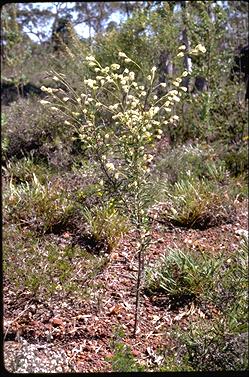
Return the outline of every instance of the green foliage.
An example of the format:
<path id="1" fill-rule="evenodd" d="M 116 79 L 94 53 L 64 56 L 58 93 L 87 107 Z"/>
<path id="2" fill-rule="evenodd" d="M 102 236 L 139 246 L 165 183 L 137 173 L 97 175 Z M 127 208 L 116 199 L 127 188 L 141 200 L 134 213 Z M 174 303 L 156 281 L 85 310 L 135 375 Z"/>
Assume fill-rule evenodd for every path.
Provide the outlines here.
<path id="1" fill-rule="evenodd" d="M 92 207 L 99 205 L 103 202 L 102 193 L 101 189 L 98 184 L 92 183 L 87 184 L 84 188 L 80 188 L 76 193 L 76 199 L 77 201 L 88 209 L 91 210 Z"/>
<path id="2" fill-rule="evenodd" d="M 26 288 L 38 297 L 48 298 L 57 294 L 62 298 L 68 295 L 87 298 L 95 289 L 94 278 L 104 267 L 106 263 L 106 258 L 96 257 L 88 253 L 80 247 L 60 244 L 56 240 L 43 238 L 36 233 L 26 228 L 22 228 L 18 225 L 9 225 L 4 227 L 3 233 L 4 245 L 3 267 L 5 277 L 15 289 L 20 290 Z"/>
<path id="3" fill-rule="evenodd" d="M 143 368 L 139 366 L 139 364 L 135 361 L 134 357 L 131 352 L 130 348 L 126 345 L 122 343 L 117 343 L 115 346 L 114 355 L 111 359 L 112 369 L 113 372 L 134 372 L 143 371 Z"/>
<path id="4" fill-rule="evenodd" d="M 243 102 L 244 98 L 244 83 L 238 84 L 237 87 L 235 85 L 228 82 L 227 84 L 220 88 L 213 100 L 213 106 L 210 112 L 210 119 L 211 127 L 210 132 L 211 140 L 215 139 L 216 140 L 222 139 L 229 145 L 237 144 L 239 146 L 243 144 L 243 138 L 247 133 L 247 123 L 248 125 L 247 108 Z"/>
<path id="5" fill-rule="evenodd" d="M 194 140 L 210 142 L 223 140 L 228 144 L 233 144 L 235 143 L 239 145 L 243 143 L 242 139 L 247 134 L 247 107 L 243 104 L 244 88 L 244 82 L 236 86 L 227 81 L 225 85 L 217 79 L 217 84 L 221 85 L 211 95 L 207 93 L 198 93 L 194 96 L 191 94 L 186 96 L 184 104 L 178 106 L 178 112 L 180 119 L 178 127 L 172 127 L 167 130 L 167 134 L 174 145 L 178 145 L 188 141 L 193 142 Z"/>
<path id="6" fill-rule="evenodd" d="M 180 180 L 187 179 L 189 175 L 199 179 L 206 178 L 218 183 L 224 183 L 230 174 L 226 169 L 226 165 L 219 155 L 215 146 L 209 145 L 207 143 L 199 144 L 194 144 L 190 143 L 188 144 L 183 144 L 174 148 L 167 148 L 163 153 L 161 152 L 157 159 L 156 169 L 159 173 L 159 178 L 168 180 L 172 184 L 173 184 Z"/>
<path id="7" fill-rule="evenodd" d="M 30 183 L 33 181 L 35 175 L 43 185 L 47 180 L 49 175 L 49 171 L 47 167 L 43 164 L 36 164 L 32 157 L 24 157 L 19 160 L 10 160 L 6 163 L 6 167 L 3 167 L 4 174 L 5 178 L 12 182 L 14 185 L 27 182 Z"/>
<path id="8" fill-rule="evenodd" d="M 237 333 L 248 331 L 248 327 L 246 319 L 248 294 L 247 290 L 248 282 L 248 237 L 242 237 L 238 249 L 231 255 L 229 257 L 221 270 L 216 282 L 216 289 L 210 292 L 208 298 L 213 300 L 218 307 L 228 316 L 230 330 Z"/>
<path id="9" fill-rule="evenodd" d="M 178 16 L 173 13 L 170 5 L 167 2 L 154 4 L 150 7 L 141 7 L 135 10 L 118 28 L 110 30 L 104 34 L 96 36 L 96 46 L 94 50 L 96 57 L 101 63 L 110 65 L 114 61 L 115 57 L 119 51 L 125 51 L 128 56 L 133 60 L 142 62 L 143 70 L 145 74 L 149 74 L 150 67 L 154 65 L 158 65 L 160 55 L 165 51 L 165 41 L 167 41 L 167 50 L 170 55 L 176 55 L 177 51 L 176 36 L 179 31 L 177 24 L 178 20 Z M 136 67 L 131 68 L 139 75 L 139 71 Z M 178 62 L 174 63 L 178 66 Z"/>
<path id="10" fill-rule="evenodd" d="M 246 370 L 248 366 L 248 325 L 247 318 L 248 294 L 247 290 L 248 280 L 248 238 L 243 238 L 239 248 L 227 257 L 205 257 L 194 254 L 184 256 L 183 252 L 174 251 L 164 257 L 165 267 L 158 264 L 157 268 L 148 272 L 148 283 L 152 291 L 161 286 L 167 294 L 171 292 L 192 292 L 196 287 L 195 281 L 199 282 L 198 294 L 202 292 L 199 302 L 209 302 L 221 312 L 210 319 L 205 318 L 196 320 L 184 331 L 178 327 L 172 330 L 170 336 L 174 343 L 174 352 L 166 348 L 164 353 L 165 359 L 160 371 L 176 370 L 181 371 L 209 371 Z M 165 273 L 164 281 L 160 274 Z"/>
<path id="11" fill-rule="evenodd" d="M 100 206 L 94 206 L 89 209 L 84 207 L 83 215 L 87 223 L 88 227 L 88 231 L 94 238 L 98 242 L 102 241 L 107 244 L 108 251 L 110 252 L 116 248 L 121 238 L 128 230 L 127 218 L 119 214 L 113 203 L 109 202 Z"/>
<path id="12" fill-rule="evenodd" d="M 247 333 L 236 334 L 232 333 L 229 327 L 228 319 L 222 320 L 217 318 L 212 325 L 211 323 L 207 328 L 207 323 L 203 322 L 195 324 L 191 329 L 189 335 L 185 337 L 186 346 L 190 363 L 194 370 L 203 371 L 223 371 L 232 370 L 236 371 L 241 370 L 245 370 L 248 368 L 247 345 Z"/>
<path id="13" fill-rule="evenodd" d="M 16 187 L 11 181 L 4 196 L 4 216 L 6 221 L 15 222 L 35 229 L 44 233 L 59 229 L 65 225 L 74 211 L 74 206 L 68 194 L 64 192 L 59 180 L 52 185 L 49 181 L 43 184 L 39 181 L 34 172 L 32 182 L 22 182 Z"/>
<path id="14" fill-rule="evenodd" d="M 183 372 L 190 371 L 200 372 L 221 371 L 236 371 L 247 370 L 248 366 L 248 334 L 245 332 L 238 334 L 230 330 L 228 318 L 217 317 L 212 320 L 203 319 L 198 320 L 191 324 L 187 331 L 177 328 L 170 333 L 175 345 L 174 353 L 170 350 L 165 350 L 165 357 L 163 365 L 159 368 L 161 372 L 170 371 L 179 371 Z"/>
<path id="15" fill-rule="evenodd" d="M 207 196 L 210 191 L 217 202 L 219 197 L 224 196 L 224 204 L 229 213 L 232 208 L 234 200 L 246 198 L 248 193 L 246 169 L 248 161 L 247 149 L 245 145 L 238 149 L 229 147 L 224 147 L 219 144 L 209 145 L 204 143 L 194 145 L 190 144 L 178 146 L 172 149 L 168 148 L 158 154 L 151 182 L 153 182 L 153 189 L 151 195 L 154 202 L 158 201 L 167 203 L 167 199 L 172 204 L 172 196 L 175 193 L 181 197 L 178 201 L 175 196 L 175 204 L 172 206 L 178 211 L 183 210 L 183 218 L 187 213 L 187 204 L 190 210 L 200 202 L 208 206 Z M 169 207 L 170 206 L 165 204 L 166 210 L 162 210 L 162 214 L 175 215 Z M 225 210 L 221 208 L 222 202 L 221 200 L 220 205 L 212 216 L 216 216 L 220 210 L 225 215 Z M 207 227 L 216 222 L 210 219 L 206 222 Z M 200 212 L 204 210 L 203 206 L 198 204 Z M 225 221 L 226 216 L 222 219 L 216 221 Z M 179 190 L 179 184 L 183 190 Z M 198 191 L 193 190 L 193 186 Z M 194 210 L 191 216 L 195 214 Z M 157 189 L 154 188 L 156 183 Z"/>
<path id="16" fill-rule="evenodd" d="M 229 178 L 229 171 L 227 170 L 225 162 L 221 160 L 222 161 L 212 161 L 208 163 L 207 162 L 206 168 L 207 166 L 206 177 L 208 178 L 215 182 L 224 184 Z"/>
<path id="17" fill-rule="evenodd" d="M 205 55 L 191 56 L 193 67 L 190 76 L 190 92 L 186 95 L 184 103 L 178 105 L 177 112 L 180 118 L 179 125 L 168 129 L 167 133 L 172 143 L 177 144 L 185 143 L 186 141 L 203 140 L 210 141 L 222 139 L 229 143 L 240 143 L 245 135 L 247 122 L 247 110 L 243 103 L 244 90 L 244 83 L 236 84 L 230 82 L 229 77 L 233 56 L 230 46 L 231 41 L 225 32 L 227 23 L 229 23 L 228 14 L 222 5 L 208 2 L 200 2 L 196 7 L 191 3 L 185 4 L 181 14 L 183 25 L 180 26 L 186 31 L 188 43 L 192 46 L 198 42 L 203 44 L 207 50 Z M 208 89 L 202 91 L 197 91 L 194 85 L 197 78 L 205 78 Z"/>
<path id="18" fill-rule="evenodd" d="M 223 261 L 222 256 L 214 257 L 207 255 L 203 252 L 185 251 L 178 249 L 169 249 L 160 259 L 157 265 L 147 270 L 147 279 L 146 287 L 149 292 L 163 291 L 168 295 L 177 300 L 186 297 L 197 297 L 205 295 L 209 289 L 211 291 L 214 285 L 215 277 L 219 270 Z"/>
<path id="19" fill-rule="evenodd" d="M 180 358 L 175 357 L 177 356 L 171 355 L 167 355 L 164 360 L 163 365 L 159 368 L 159 372 L 192 372 L 195 370 L 194 369 L 190 364 L 188 360 L 188 357 L 185 355 Z"/>
<path id="20" fill-rule="evenodd" d="M 112 372 L 136 372 L 143 371 L 144 369 L 135 359 L 131 351 L 130 347 L 123 342 L 122 339 L 125 335 L 122 329 L 115 329 L 114 332 L 113 344 L 112 345 L 113 354 L 112 356 L 107 358 L 107 361 L 111 363 L 112 367 Z"/>
<path id="21" fill-rule="evenodd" d="M 225 148 L 222 152 L 221 157 L 224 161 L 226 165 L 227 168 L 231 173 L 235 177 L 239 175 L 244 174 L 248 175 L 248 147 L 246 143 L 244 143 L 244 144 L 237 148 L 232 146 Z"/>
<path id="22" fill-rule="evenodd" d="M 224 223 L 232 221 L 234 212 L 233 203 L 232 199 L 227 195 L 224 187 L 220 187 L 213 183 L 205 179 L 199 179 L 189 176 L 177 182 L 171 186 L 167 185 L 164 194 L 165 195 L 164 200 L 166 204 L 165 208 L 162 209 L 160 215 L 165 221 L 177 226 L 202 229 Z"/>

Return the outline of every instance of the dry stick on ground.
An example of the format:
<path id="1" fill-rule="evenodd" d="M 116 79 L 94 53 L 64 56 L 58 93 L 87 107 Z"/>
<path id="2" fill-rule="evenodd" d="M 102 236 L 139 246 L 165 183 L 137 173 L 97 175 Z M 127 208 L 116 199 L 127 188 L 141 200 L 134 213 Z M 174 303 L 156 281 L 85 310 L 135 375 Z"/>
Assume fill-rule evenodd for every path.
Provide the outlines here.
<path id="1" fill-rule="evenodd" d="M 4 340 L 5 340 L 8 333 L 9 329 L 14 322 L 18 320 L 18 319 L 22 317 L 22 315 L 31 307 L 27 304 L 29 304 L 31 300 L 29 300 L 29 301 L 26 305 L 25 309 L 20 313 L 19 314 L 18 316 L 11 321 L 8 325 L 4 335 Z"/>

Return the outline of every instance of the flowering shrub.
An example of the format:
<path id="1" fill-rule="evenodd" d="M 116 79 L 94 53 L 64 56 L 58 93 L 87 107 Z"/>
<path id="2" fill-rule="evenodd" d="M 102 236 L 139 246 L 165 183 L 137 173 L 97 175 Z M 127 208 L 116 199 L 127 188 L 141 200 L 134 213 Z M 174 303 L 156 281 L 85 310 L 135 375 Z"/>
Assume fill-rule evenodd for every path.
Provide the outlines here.
<path id="1" fill-rule="evenodd" d="M 172 81 L 172 88 L 159 99 L 155 93 L 158 86 L 166 87 L 166 83 L 157 84 L 156 75 L 156 67 L 152 67 L 151 74 L 144 78 L 143 85 L 136 81 L 135 73 L 127 68 L 122 70 L 120 64 L 115 63 L 103 68 L 93 56 L 87 56 L 86 60 L 95 73 L 95 79 L 84 79 L 85 91 L 79 95 L 73 90 L 63 74 L 53 72 L 52 79 L 61 83 L 65 89 L 55 89 L 42 86 L 42 90 L 52 97 L 51 100 L 41 100 L 42 104 L 49 105 L 52 111 L 59 112 L 65 116 L 65 124 L 75 127 L 83 144 L 96 165 L 100 167 L 101 175 L 100 183 L 106 191 L 110 192 L 124 204 L 124 197 L 128 194 L 129 200 L 131 195 L 135 196 L 145 182 L 154 156 L 148 152 L 149 147 L 153 147 L 155 141 L 161 138 L 163 133 L 163 126 L 176 123 L 180 119 L 174 112 L 174 104 L 180 101 L 183 94 L 188 89 L 180 84 L 183 78 L 189 74 L 185 71 Z M 119 52 L 119 57 L 123 63 L 131 63 L 138 67 L 143 75 L 143 69 L 123 52 Z M 107 126 L 102 115 L 107 113 L 111 116 L 111 124 Z M 200 51 L 204 52 L 205 47 L 197 45 L 193 52 Z M 180 46 L 178 57 L 182 52 L 185 46 Z M 134 207 L 128 209 L 130 214 L 134 214 Z M 136 216 L 132 219 L 137 223 Z M 126 200 L 126 210 L 128 201 Z"/>
<path id="2" fill-rule="evenodd" d="M 176 123 L 180 119 L 174 112 L 174 104 L 180 101 L 187 88 L 181 84 L 183 79 L 190 73 L 184 70 L 181 75 L 172 80 L 170 90 L 160 98 L 155 94 L 159 86 L 166 88 L 166 83 L 157 83 L 156 72 L 157 68 L 152 66 L 150 74 L 145 77 L 142 67 L 130 58 L 123 52 L 119 52 L 120 64 L 116 63 L 103 67 L 94 56 L 87 56 L 86 60 L 93 71 L 93 78 L 84 79 L 84 92 L 78 95 L 62 73 L 52 72 L 52 79 L 59 82 L 64 89 L 53 89 L 44 87 L 40 88 L 49 95 L 51 99 L 41 100 L 42 104 L 50 106 L 51 111 L 62 113 L 65 118 L 64 122 L 69 126 L 74 127 L 92 162 L 100 171 L 100 183 L 103 193 L 115 200 L 116 204 L 126 213 L 138 232 L 138 258 L 139 262 L 136 309 L 138 307 L 139 295 L 142 280 L 144 261 L 144 252 L 149 243 L 148 224 L 146 210 L 147 201 L 144 192 L 150 172 L 153 156 L 150 152 L 155 142 L 161 138 L 163 133 L 163 127 Z M 127 68 L 120 68 L 125 63 L 136 66 L 141 74 L 142 79 L 138 79 L 133 71 Z M 198 45 L 192 50 L 193 54 L 206 52 L 204 46 Z M 178 57 L 183 55 L 184 46 L 180 46 Z"/>

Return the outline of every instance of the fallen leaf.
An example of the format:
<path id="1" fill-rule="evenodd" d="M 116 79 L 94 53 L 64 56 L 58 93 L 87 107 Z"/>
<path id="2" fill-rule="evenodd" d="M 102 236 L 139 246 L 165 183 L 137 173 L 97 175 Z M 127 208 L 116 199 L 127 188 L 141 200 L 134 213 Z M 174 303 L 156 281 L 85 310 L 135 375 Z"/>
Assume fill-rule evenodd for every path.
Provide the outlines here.
<path id="1" fill-rule="evenodd" d="M 160 320 L 160 316 L 156 315 L 153 315 L 152 318 L 152 323 L 154 324 Z"/>
<path id="2" fill-rule="evenodd" d="M 186 314 L 186 312 L 184 312 L 179 314 L 173 319 L 176 321 L 180 321 Z"/>
<path id="3" fill-rule="evenodd" d="M 64 327 L 64 324 L 62 319 L 58 318 L 53 318 L 49 321 L 55 326 L 60 326 Z"/>
<path id="4" fill-rule="evenodd" d="M 141 353 L 141 352 L 137 350 L 133 350 L 132 353 L 134 357 L 135 355 L 135 357 L 140 355 Z"/>
<path id="5" fill-rule="evenodd" d="M 119 304 L 115 304 L 117 305 L 112 306 L 109 312 L 108 311 L 108 315 L 111 315 L 116 314 L 116 315 L 121 313 L 122 309 L 122 306 Z"/>

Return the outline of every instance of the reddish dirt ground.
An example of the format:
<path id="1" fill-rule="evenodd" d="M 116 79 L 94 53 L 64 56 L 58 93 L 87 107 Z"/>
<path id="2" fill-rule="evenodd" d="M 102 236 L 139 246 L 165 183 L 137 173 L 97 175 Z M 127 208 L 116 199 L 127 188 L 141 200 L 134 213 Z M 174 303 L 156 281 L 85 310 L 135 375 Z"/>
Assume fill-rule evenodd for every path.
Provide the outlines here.
<path id="1" fill-rule="evenodd" d="M 110 255 L 110 259 L 106 266 L 95 278 L 95 283 L 99 288 L 95 296 L 86 300 L 68 301 L 61 302 L 58 297 L 45 302 L 35 301 L 27 291 L 18 296 L 10 290 L 6 281 L 3 292 L 4 295 L 5 357 L 12 353 L 19 347 L 18 338 L 23 337 L 31 343 L 37 343 L 53 349 L 63 349 L 77 372 L 111 372 L 111 365 L 106 361 L 106 357 L 111 356 L 113 351 L 112 346 L 114 339 L 115 329 L 122 328 L 125 335 L 121 342 L 129 345 L 134 356 L 140 364 L 149 365 L 157 365 L 155 353 L 161 348 L 172 345 L 169 333 L 172 325 L 177 324 L 184 328 L 189 322 L 198 317 L 203 318 L 218 315 L 217 310 L 211 306 L 203 308 L 192 302 L 186 304 L 177 308 L 172 308 L 164 298 L 159 296 L 155 298 L 143 295 L 138 333 L 136 339 L 132 337 L 134 321 L 135 299 L 135 290 L 137 263 L 131 243 L 135 235 L 131 233 L 122 240 L 118 249 Z M 240 229 L 247 230 L 248 224 L 247 201 L 237 203 L 237 215 L 233 223 L 207 229 L 202 231 L 198 230 L 179 228 L 170 229 L 161 224 L 154 222 L 152 236 L 153 241 L 147 253 L 146 260 L 148 264 L 156 261 L 166 248 L 185 245 L 194 249 L 215 253 L 224 250 L 229 253 L 238 248 L 240 236 L 236 233 Z M 49 342 L 49 333 L 52 337 Z"/>

